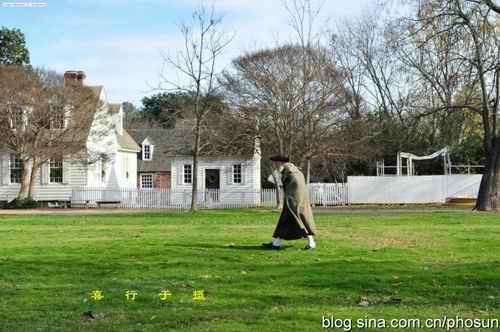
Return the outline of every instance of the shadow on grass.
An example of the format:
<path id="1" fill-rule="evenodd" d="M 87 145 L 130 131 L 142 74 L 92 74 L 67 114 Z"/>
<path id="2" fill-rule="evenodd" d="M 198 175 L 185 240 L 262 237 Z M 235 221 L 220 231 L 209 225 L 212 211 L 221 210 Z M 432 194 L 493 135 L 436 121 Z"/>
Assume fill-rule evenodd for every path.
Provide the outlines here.
<path id="1" fill-rule="evenodd" d="M 192 249 L 219 249 L 232 250 L 255 251 L 277 251 L 277 250 L 269 248 L 264 247 L 262 244 L 258 245 L 240 245 L 224 244 L 226 245 L 208 244 L 203 243 L 197 244 L 184 244 L 177 243 L 173 244 L 166 244 L 166 246 L 175 247 L 180 247 Z M 287 245 L 283 245 L 281 250 L 285 250 L 288 248 L 292 248 L 295 246 Z"/>

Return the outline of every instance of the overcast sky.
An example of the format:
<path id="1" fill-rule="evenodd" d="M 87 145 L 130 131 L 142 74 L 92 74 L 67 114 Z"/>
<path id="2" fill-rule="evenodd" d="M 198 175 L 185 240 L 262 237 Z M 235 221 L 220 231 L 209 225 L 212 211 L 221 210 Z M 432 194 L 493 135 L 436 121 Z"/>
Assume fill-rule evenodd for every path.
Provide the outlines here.
<path id="1" fill-rule="evenodd" d="M 158 84 L 163 62 L 160 50 L 174 55 L 181 45 L 181 37 L 178 31 L 179 22 L 188 20 L 193 9 L 202 2 L 194 0 L 45 0 L 48 6 L 41 8 L 15 8 L 4 6 L 14 0 L 0 0 L 0 25 L 20 29 L 25 33 L 32 64 L 56 70 L 62 73 L 67 70 L 82 70 L 87 73 L 87 84 L 104 85 L 110 102 L 132 101 L 139 106 L 141 98 L 152 93 L 151 87 Z M 235 33 L 235 38 L 219 63 L 219 68 L 227 67 L 232 59 L 243 52 L 276 44 L 276 40 L 287 40 L 291 34 L 282 0 L 219 0 L 214 3 L 218 12 L 223 15 L 224 29 Z M 321 19 L 325 27 L 338 23 L 344 18 L 360 16 L 375 0 L 325 0 L 323 7 L 324 17 Z M 37 3 L 44 0 L 32 0 Z"/>

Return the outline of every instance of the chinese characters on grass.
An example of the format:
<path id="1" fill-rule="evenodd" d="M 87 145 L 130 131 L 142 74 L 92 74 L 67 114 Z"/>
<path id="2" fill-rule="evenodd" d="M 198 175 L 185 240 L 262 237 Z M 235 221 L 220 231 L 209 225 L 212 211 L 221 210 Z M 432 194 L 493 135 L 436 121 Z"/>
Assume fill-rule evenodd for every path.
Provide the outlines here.
<path id="1" fill-rule="evenodd" d="M 194 290 L 192 294 L 192 300 L 196 302 L 201 302 L 206 301 L 205 292 L 202 288 L 201 290 Z M 101 290 L 94 290 L 88 294 L 90 294 L 90 299 L 97 302 L 101 301 L 105 299 L 104 292 Z M 124 295 L 126 301 L 134 301 L 139 298 L 140 293 L 136 290 L 127 290 Z M 162 290 L 157 294 L 160 301 L 165 302 L 163 301 L 168 301 L 172 299 L 172 292 L 168 290 Z"/>
<path id="2" fill-rule="evenodd" d="M 104 296 L 102 291 L 98 290 L 95 290 L 90 293 L 91 294 L 90 298 L 95 301 L 100 301 L 104 299 Z"/>

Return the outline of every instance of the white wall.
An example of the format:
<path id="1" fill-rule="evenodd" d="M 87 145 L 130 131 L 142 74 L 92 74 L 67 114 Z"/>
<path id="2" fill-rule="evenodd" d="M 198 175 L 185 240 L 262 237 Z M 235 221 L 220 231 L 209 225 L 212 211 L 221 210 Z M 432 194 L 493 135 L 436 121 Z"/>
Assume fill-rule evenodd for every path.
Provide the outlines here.
<path id="1" fill-rule="evenodd" d="M 64 183 L 48 183 L 47 177 L 48 175 L 48 165 L 42 166 L 44 169 L 41 174 L 37 174 L 35 181 L 35 192 L 34 199 L 42 201 L 57 200 L 70 201 L 73 188 L 87 186 L 87 165 L 77 160 L 65 160 L 63 163 L 63 173 Z M 0 182 L 0 200 L 5 200 L 9 201 L 17 197 L 20 188 L 20 184 L 10 184 L 10 178 L 9 163 L 10 153 L 0 153 L 2 180 Z M 42 182 L 42 176 L 46 178 Z"/>
<path id="2" fill-rule="evenodd" d="M 220 173 L 220 191 L 232 191 L 236 192 L 245 191 L 256 191 L 260 189 L 260 180 L 259 173 L 260 169 L 256 160 L 230 159 L 213 159 L 203 158 L 199 160 L 198 169 L 198 190 L 205 190 L 205 169 L 219 169 Z M 183 164 L 193 164 L 192 158 L 188 157 L 178 157 L 173 160 L 171 172 L 172 190 L 189 190 L 192 188 L 191 184 L 183 184 Z M 233 164 L 242 164 L 242 169 L 243 183 L 233 183 Z"/>
<path id="3" fill-rule="evenodd" d="M 436 176 L 354 176 L 348 177 L 348 181 L 350 201 L 353 204 L 387 204 L 410 203 L 444 203 L 448 197 L 465 197 L 476 198 L 482 175 L 438 175 Z"/>
<path id="4" fill-rule="evenodd" d="M 119 156 L 117 152 L 118 148 L 118 144 L 116 134 L 116 117 L 110 116 L 106 102 L 106 96 L 103 88 L 100 96 L 101 106 L 96 112 L 89 133 L 89 137 L 87 141 L 86 147 L 92 163 L 89 169 L 87 182 L 89 186 L 100 186 L 112 189 L 120 187 L 115 163 L 119 162 Z M 101 181 L 101 168 L 100 164 L 97 160 L 100 154 L 106 155 L 108 159 L 106 173 L 106 177 L 105 182 Z"/>
<path id="5" fill-rule="evenodd" d="M 225 159 L 203 158 L 199 161 L 198 172 L 198 191 L 202 193 L 205 189 L 205 169 L 220 169 L 220 192 L 225 196 L 220 198 L 227 202 L 232 199 L 239 201 L 243 198 L 245 200 L 253 201 L 258 199 L 260 194 L 256 194 L 260 191 L 260 157 L 246 160 L 242 159 Z M 192 164 L 192 158 L 188 157 L 176 157 L 172 163 L 171 176 L 171 186 L 172 190 L 176 196 L 174 200 L 190 200 L 190 193 L 192 186 L 189 184 L 183 184 L 183 164 Z M 233 164 L 242 164 L 242 169 L 243 183 L 233 183 Z M 210 197 L 200 194 L 199 200 L 210 199 Z"/>
<path id="6" fill-rule="evenodd" d="M 117 159 L 115 164 L 118 181 L 119 186 L 123 188 L 133 188 L 137 187 L 137 153 L 131 152 L 120 151 L 117 155 Z M 128 172 L 128 177 L 126 176 Z"/>
<path id="7" fill-rule="evenodd" d="M 62 184 L 49 184 L 47 179 L 48 165 L 44 165 L 42 173 L 37 176 L 36 183 L 36 192 L 34 198 L 38 200 L 70 200 L 73 188 L 88 186 L 97 186 L 109 189 L 116 189 L 120 187 L 135 187 L 137 179 L 137 158 L 135 153 L 118 151 L 118 144 L 115 130 L 121 130 L 121 124 L 122 110 L 112 116 L 108 111 L 105 92 L 103 88 L 99 97 L 102 106 L 96 111 L 90 130 L 86 146 L 90 160 L 83 154 L 70 160 L 64 160 L 63 172 L 64 180 Z M 18 195 L 20 184 L 9 184 L 9 153 L 0 153 L 0 200 L 12 200 Z M 101 175 L 101 163 L 97 161 L 100 154 L 105 154 L 110 159 L 106 164 L 106 178 L 102 182 Z M 129 179 L 125 178 L 128 171 Z"/>

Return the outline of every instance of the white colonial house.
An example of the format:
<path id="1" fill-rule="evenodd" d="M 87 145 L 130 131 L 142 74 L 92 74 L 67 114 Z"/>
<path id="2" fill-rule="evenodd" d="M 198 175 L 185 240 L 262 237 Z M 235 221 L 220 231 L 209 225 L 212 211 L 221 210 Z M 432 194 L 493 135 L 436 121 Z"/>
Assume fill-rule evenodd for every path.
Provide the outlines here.
<path id="1" fill-rule="evenodd" d="M 123 127 L 123 112 L 121 104 L 112 104 L 108 102 L 104 88 L 100 86 L 88 86 L 98 97 L 100 102 L 96 106 L 95 112 L 89 127 L 85 148 L 87 153 L 82 153 L 86 158 L 65 156 L 60 160 L 52 160 L 43 165 L 35 181 L 35 190 L 34 199 L 44 202 L 68 202 L 72 200 L 73 189 L 83 187 L 99 187 L 109 189 L 129 188 L 137 184 L 137 154 L 141 149 Z M 0 201 L 10 201 L 16 197 L 20 188 L 20 180 L 21 162 L 16 152 L 3 149 L 0 153 Z M 84 84 L 85 74 L 80 71 L 67 71 L 64 76 L 66 85 L 70 79 L 72 84 Z M 96 158 L 89 156 L 106 156 L 106 158 Z"/>
<path id="2" fill-rule="evenodd" d="M 172 129 L 142 129 L 136 130 L 130 129 L 130 134 L 141 147 L 141 152 L 138 156 L 138 189 L 170 189 L 172 193 L 171 201 L 185 203 L 190 200 L 193 180 L 193 159 L 191 151 L 191 139 L 181 124 Z M 248 142 L 248 147 L 238 155 L 200 156 L 198 166 L 198 201 L 202 203 L 208 201 L 215 203 L 219 201 L 230 206 L 232 201 L 236 203 L 247 202 L 251 205 L 260 198 L 261 184 L 261 156 L 259 142 L 256 138 Z"/>

